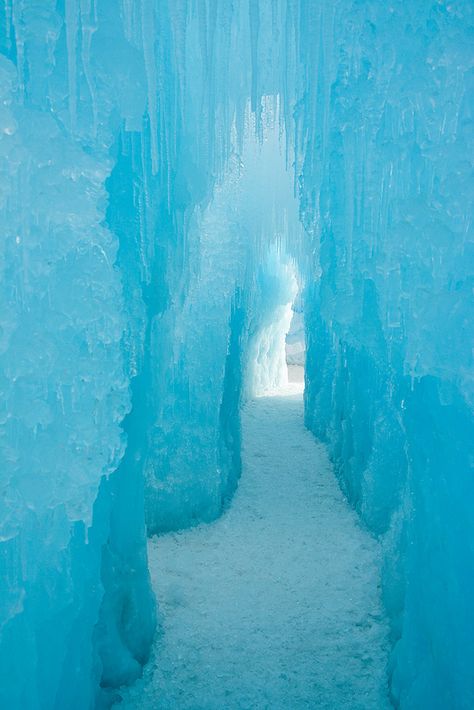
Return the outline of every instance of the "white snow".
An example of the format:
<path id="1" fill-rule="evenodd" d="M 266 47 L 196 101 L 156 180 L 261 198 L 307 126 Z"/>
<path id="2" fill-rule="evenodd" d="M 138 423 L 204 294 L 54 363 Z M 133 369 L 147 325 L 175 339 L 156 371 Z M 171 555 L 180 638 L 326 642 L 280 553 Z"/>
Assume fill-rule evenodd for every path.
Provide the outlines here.
<path id="1" fill-rule="evenodd" d="M 279 709 L 380 710 L 390 707 L 386 694 L 387 625 L 381 610 L 379 582 L 380 549 L 377 542 L 358 524 L 357 516 L 343 498 L 324 449 L 303 426 L 302 383 L 292 383 L 281 395 L 261 397 L 247 403 L 243 413 L 243 472 L 239 487 L 228 511 L 214 523 L 153 539 L 149 548 L 151 571 L 163 619 L 153 656 L 141 680 L 124 693 L 122 708 L 185 710 Z"/>

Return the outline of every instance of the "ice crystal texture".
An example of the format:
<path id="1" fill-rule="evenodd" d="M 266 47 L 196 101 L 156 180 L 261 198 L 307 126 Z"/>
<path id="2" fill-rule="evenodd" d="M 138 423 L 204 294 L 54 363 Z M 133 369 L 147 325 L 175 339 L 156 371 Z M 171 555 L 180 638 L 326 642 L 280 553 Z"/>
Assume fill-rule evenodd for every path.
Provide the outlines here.
<path id="1" fill-rule="evenodd" d="M 306 364 L 305 425 L 327 444 L 344 492 L 368 528 L 384 542 L 383 599 L 391 624 L 390 694 L 403 709 L 474 707 L 472 442 L 474 10 L 471 0 L 0 0 L 0 705 L 6 708 L 82 708 L 109 706 L 117 687 L 135 680 L 146 662 L 157 619 L 146 559 L 146 527 L 151 534 L 216 519 L 236 488 L 241 466 L 240 402 L 252 392 L 270 389 L 284 378 L 285 339 L 292 318 L 291 301 L 305 322 Z M 294 319 L 287 346 L 301 342 L 302 323 Z"/>

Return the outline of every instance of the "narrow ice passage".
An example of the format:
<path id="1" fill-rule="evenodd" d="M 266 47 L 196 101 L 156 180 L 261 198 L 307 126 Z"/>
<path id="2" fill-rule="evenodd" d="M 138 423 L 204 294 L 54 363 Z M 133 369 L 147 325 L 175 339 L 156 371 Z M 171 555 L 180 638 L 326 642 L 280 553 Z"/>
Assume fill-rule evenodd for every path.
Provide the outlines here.
<path id="1" fill-rule="evenodd" d="M 243 413 L 243 474 L 230 509 L 217 522 L 154 539 L 150 543 L 150 564 L 161 615 L 162 628 L 151 660 L 142 679 L 125 692 L 122 708 L 190 710 L 254 709 L 263 708 L 295 710 L 299 708 L 381 710 L 390 706 L 386 696 L 386 626 L 379 596 L 379 545 L 358 525 L 356 513 L 345 503 L 324 449 L 304 427 L 302 395 L 293 384 L 280 396 L 260 397 L 247 404 Z"/>

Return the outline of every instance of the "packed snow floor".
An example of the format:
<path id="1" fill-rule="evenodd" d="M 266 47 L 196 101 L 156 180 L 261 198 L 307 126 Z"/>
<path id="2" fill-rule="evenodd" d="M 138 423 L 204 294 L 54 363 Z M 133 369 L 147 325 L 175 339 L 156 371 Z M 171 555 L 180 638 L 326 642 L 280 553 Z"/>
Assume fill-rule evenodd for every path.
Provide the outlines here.
<path id="1" fill-rule="evenodd" d="M 261 397 L 249 403 L 243 413 L 243 475 L 229 510 L 215 523 L 153 539 L 149 549 L 151 569 L 163 623 L 153 656 L 141 680 L 125 693 L 121 708 L 183 710 L 296 710 L 303 708 L 335 710 L 383 710 L 390 707 L 386 695 L 386 646 L 387 628 L 381 609 L 379 582 L 380 551 L 376 542 L 358 524 L 357 517 L 340 492 L 325 451 L 304 427 L 301 385 L 293 384 L 281 396 Z"/>

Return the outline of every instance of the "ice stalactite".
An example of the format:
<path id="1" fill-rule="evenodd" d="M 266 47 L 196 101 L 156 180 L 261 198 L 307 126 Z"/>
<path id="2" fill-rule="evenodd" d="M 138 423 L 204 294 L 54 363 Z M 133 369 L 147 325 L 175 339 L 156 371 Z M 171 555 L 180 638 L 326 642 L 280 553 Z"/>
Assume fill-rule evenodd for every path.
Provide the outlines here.
<path id="1" fill-rule="evenodd" d="M 77 98 L 77 87 L 76 83 L 77 77 L 77 61 L 76 57 L 77 53 L 78 19 L 79 7 L 78 9 L 77 0 L 66 0 L 65 8 L 66 41 L 67 47 L 68 89 L 70 129 L 73 134 L 76 126 Z"/>

